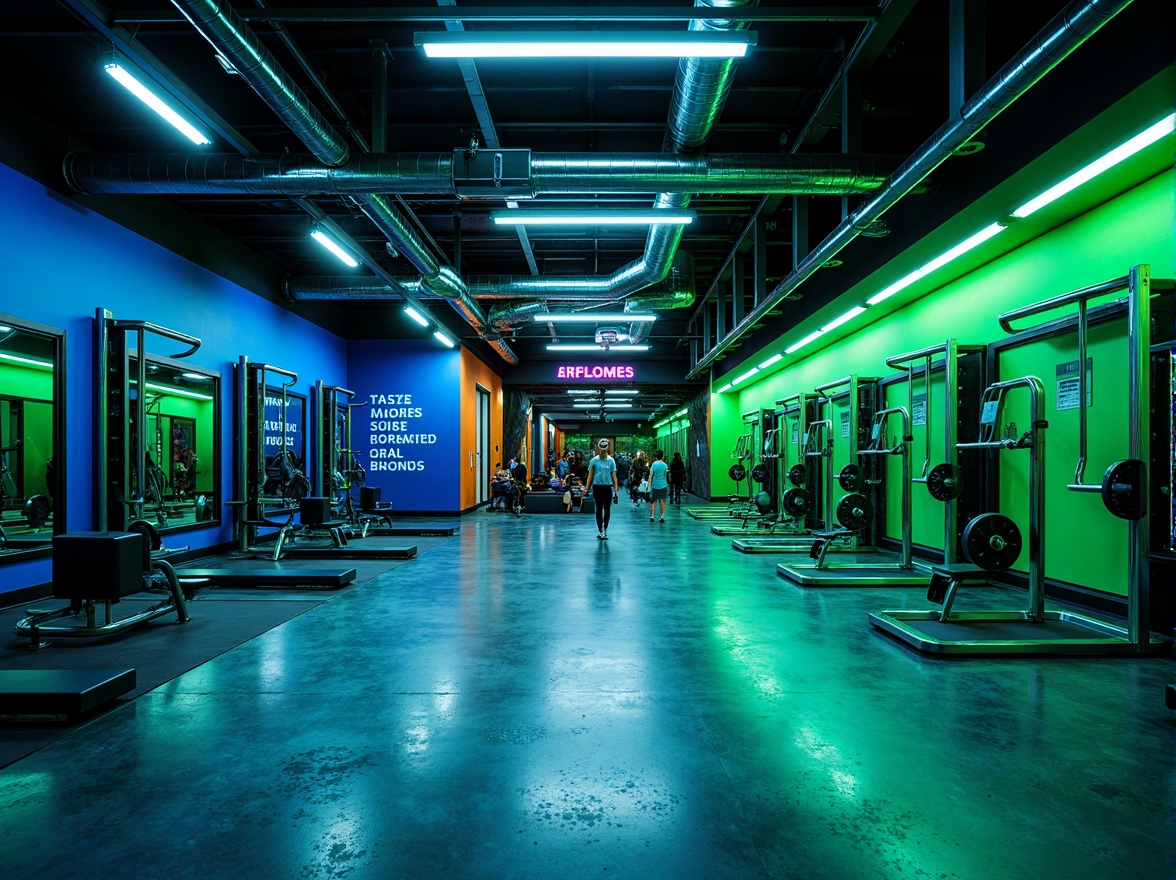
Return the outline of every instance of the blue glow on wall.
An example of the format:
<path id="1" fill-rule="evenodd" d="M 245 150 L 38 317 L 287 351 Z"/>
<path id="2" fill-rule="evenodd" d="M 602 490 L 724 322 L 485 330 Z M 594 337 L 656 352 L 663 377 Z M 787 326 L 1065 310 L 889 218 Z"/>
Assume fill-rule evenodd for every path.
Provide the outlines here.
<path id="1" fill-rule="evenodd" d="M 349 344 L 348 373 L 349 388 L 358 394 L 354 402 L 366 404 L 352 411 L 352 442 L 356 457 L 367 472 L 366 486 L 380 487 L 383 502 L 391 502 L 396 511 L 457 512 L 460 508 L 460 487 L 455 478 L 460 450 L 460 355 L 457 350 L 440 349 L 434 341 L 402 340 L 359 340 Z"/>
<path id="2" fill-rule="evenodd" d="M 0 285 L 0 311 L 66 330 L 67 508 L 66 529 L 73 532 L 92 529 L 93 469 L 93 316 L 98 307 L 109 309 L 119 318 L 150 321 L 200 337 L 204 345 L 188 362 L 221 373 L 220 415 L 222 468 L 217 504 L 233 498 L 233 426 L 234 366 L 242 353 L 252 360 L 279 364 L 300 374 L 299 391 L 303 393 L 317 380 L 346 386 L 346 341 L 86 208 L 86 198 L 69 199 L 0 164 L 0 258 L 4 267 Z M 0 569 L 0 593 L 50 581 L 51 563 L 48 559 L 4 564 Z M 165 542 L 203 548 L 232 542 L 232 517 L 223 506 L 221 525 L 184 532 Z M 150 353 L 172 354 L 172 344 L 149 338 Z"/>

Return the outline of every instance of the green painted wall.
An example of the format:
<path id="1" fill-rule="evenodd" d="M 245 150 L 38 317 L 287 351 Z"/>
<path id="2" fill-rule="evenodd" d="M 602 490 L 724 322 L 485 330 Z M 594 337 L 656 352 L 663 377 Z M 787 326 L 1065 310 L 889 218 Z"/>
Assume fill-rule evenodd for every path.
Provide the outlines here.
<path id="1" fill-rule="evenodd" d="M 0 360 L 0 395 L 41 400 L 53 400 L 53 374 L 51 370 L 26 367 L 6 361 Z"/>
<path id="2" fill-rule="evenodd" d="M 717 495 L 732 485 L 726 474 L 730 450 L 740 427 L 739 413 L 855 372 L 864 377 L 890 374 L 885 357 L 939 343 L 952 336 L 965 344 L 987 344 L 1006 338 L 996 319 L 1004 311 L 1126 274 L 1133 264 L 1150 263 L 1154 278 L 1173 278 L 1173 209 L 1176 175 L 1168 170 L 893 313 L 743 389 L 712 396 L 712 475 Z M 1054 414 L 1051 395 L 1047 444 L 1050 494 L 1047 500 L 1047 567 L 1048 575 L 1100 590 L 1121 594 L 1125 588 L 1124 526 L 1103 511 L 1097 499 L 1066 492 L 1063 484 L 1072 476 L 1076 457 L 1075 413 Z M 1126 455 L 1126 409 L 1114 397 L 1122 397 L 1124 342 L 1117 336 L 1105 340 L 1101 331 L 1093 336 L 1091 356 L 1095 358 L 1095 408 L 1100 414 L 1090 425 L 1091 456 L 1088 478 L 1098 480 L 1109 461 Z M 1055 363 L 1074 359 L 1071 339 L 1020 349 L 1002 358 L 1001 377 L 1028 372 L 1039 375 L 1053 394 Z M 942 547 L 942 510 L 916 486 L 913 522 L 915 542 Z M 1026 507 L 1024 492 L 1019 488 L 1015 452 L 1002 456 L 1002 511 L 1017 519 Z M 897 494 L 888 502 L 887 535 L 898 537 Z M 921 433 L 916 433 L 915 469 L 921 464 Z M 890 392 L 905 400 L 905 389 Z M 1097 535 L 1087 544 L 1085 532 Z M 897 461 L 887 464 L 897 474 Z"/>

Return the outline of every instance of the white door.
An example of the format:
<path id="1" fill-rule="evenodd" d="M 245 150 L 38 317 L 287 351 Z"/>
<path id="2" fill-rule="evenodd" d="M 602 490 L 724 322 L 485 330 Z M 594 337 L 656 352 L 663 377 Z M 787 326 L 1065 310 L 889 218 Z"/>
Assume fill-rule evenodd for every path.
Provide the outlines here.
<path id="1" fill-rule="evenodd" d="M 476 389 L 476 418 L 475 423 L 476 441 L 475 459 L 476 503 L 480 504 L 488 500 L 489 486 L 490 409 L 490 392 L 479 385 Z"/>

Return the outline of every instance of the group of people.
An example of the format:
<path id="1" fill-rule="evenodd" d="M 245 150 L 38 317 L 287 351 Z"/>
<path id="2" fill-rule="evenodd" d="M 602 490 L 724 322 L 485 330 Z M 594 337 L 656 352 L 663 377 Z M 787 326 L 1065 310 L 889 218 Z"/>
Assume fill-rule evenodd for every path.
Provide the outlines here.
<path id="1" fill-rule="evenodd" d="M 612 505 L 618 502 L 621 484 L 628 484 L 634 508 L 646 501 L 650 506 L 650 522 L 657 520 L 660 504 L 660 521 L 664 524 L 667 502 L 680 504 L 685 474 L 685 464 L 677 451 L 668 463 L 662 450 L 656 450 L 650 462 L 641 450 L 631 458 L 612 455 L 610 440 L 600 439 L 596 445 L 596 453 L 587 463 L 582 452 L 572 449 L 556 461 L 548 461 L 547 476 L 548 489 L 562 492 L 566 512 L 583 511 L 583 498 L 591 495 L 595 505 L 599 539 L 606 540 Z M 525 508 L 526 466 L 512 457 L 506 469 L 498 462 L 492 484 L 490 510 L 511 510 L 520 516 Z"/>
<path id="2" fill-rule="evenodd" d="M 650 508 L 649 522 L 654 522 L 660 503 L 660 522 L 665 523 L 667 499 L 673 485 L 679 504 L 685 468 L 679 453 L 674 453 L 674 460 L 668 464 L 665 460 L 663 450 L 655 450 L 653 462 L 645 469 L 643 453 L 636 453 L 627 476 L 631 486 L 634 480 L 639 480 L 638 487 L 645 486 L 648 493 Z M 619 500 L 620 479 L 617 459 L 611 454 L 609 440 L 601 439 L 597 444 L 597 453 L 588 464 L 588 475 L 584 491 L 591 489 L 596 511 L 599 540 L 607 540 L 612 504 Z"/>

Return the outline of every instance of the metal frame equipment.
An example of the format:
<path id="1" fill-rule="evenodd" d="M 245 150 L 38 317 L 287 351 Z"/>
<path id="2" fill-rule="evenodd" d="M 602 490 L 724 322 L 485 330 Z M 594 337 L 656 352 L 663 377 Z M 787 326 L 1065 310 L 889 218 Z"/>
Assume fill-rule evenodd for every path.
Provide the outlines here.
<path id="1" fill-rule="evenodd" d="M 1149 399 L 1150 267 L 1139 264 L 1124 277 L 1055 297 L 1000 315 L 1001 328 L 1013 334 L 1012 322 L 1076 304 L 1077 313 L 1072 320 L 1078 335 L 1079 458 L 1069 491 L 1099 493 L 1108 512 L 1128 521 L 1127 623 L 1125 627 L 1070 611 L 1045 610 L 1045 393 L 1041 380 L 1031 375 L 994 383 L 987 388 L 982 401 L 979 442 L 956 444 L 959 450 L 1029 451 L 1029 528 L 1028 603 L 1025 609 L 954 612 L 953 603 L 963 582 L 985 579 L 1014 565 L 1021 552 L 1021 535 L 1013 520 L 998 513 L 983 513 L 965 526 L 962 543 L 967 563 L 934 564 L 927 599 L 942 605 L 942 611 L 880 611 L 870 615 L 871 625 L 922 653 L 969 656 L 1022 654 L 1155 655 L 1170 653 L 1172 641 L 1151 635 L 1149 614 L 1148 519 L 1145 447 L 1150 429 Z M 1129 417 L 1128 458 L 1111 464 L 1100 483 L 1085 483 L 1087 436 L 1085 369 L 1088 301 L 1127 289 L 1127 345 L 1129 357 Z M 1001 417 L 1009 390 L 1028 388 L 1031 429 L 1021 436 L 1000 434 Z"/>

